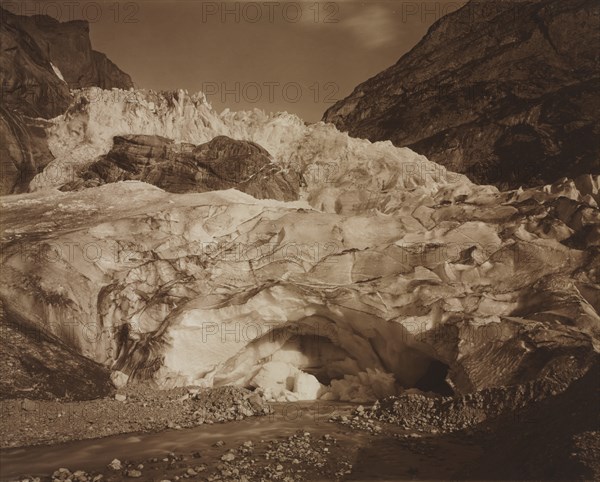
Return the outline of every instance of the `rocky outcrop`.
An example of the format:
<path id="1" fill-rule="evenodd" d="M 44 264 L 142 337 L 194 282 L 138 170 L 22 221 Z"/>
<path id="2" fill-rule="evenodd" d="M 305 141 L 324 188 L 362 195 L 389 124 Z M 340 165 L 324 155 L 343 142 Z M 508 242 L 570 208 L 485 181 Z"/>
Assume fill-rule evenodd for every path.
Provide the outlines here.
<path id="1" fill-rule="evenodd" d="M 105 89 L 119 88 L 122 89 L 132 88 L 134 85 L 130 76 L 124 72 L 103 53 L 96 51 L 92 51 L 92 58 L 91 67 L 87 75 L 80 76 L 71 84 L 76 88 L 95 86 Z"/>
<path id="2" fill-rule="evenodd" d="M 69 22 L 63 23 L 46 16 L 18 16 L 0 8 L 0 68 L 2 99 L 0 110 L 0 163 L 2 171 L 1 195 L 26 191 L 32 178 L 54 159 L 47 145 L 46 124 L 40 118 L 46 119 L 53 118 L 65 112 L 72 100 L 69 88 L 89 86 L 129 88 L 133 85 L 131 79 L 102 54 L 92 50 L 89 38 L 89 25 L 85 22 Z"/>
<path id="3" fill-rule="evenodd" d="M 225 136 L 218 136 L 206 143 L 198 146 L 192 144 L 180 143 L 158 136 L 137 136 L 115 137 L 113 147 L 109 153 L 93 163 L 78 175 L 78 179 L 65 184 L 61 189 L 66 191 L 96 186 L 109 182 L 136 180 L 146 182 L 173 193 L 202 192 L 234 188 L 252 195 L 257 198 L 269 198 L 287 201 L 298 199 L 299 180 L 286 175 L 273 161 L 268 152 L 257 144 L 247 141 L 237 141 Z"/>
<path id="4" fill-rule="evenodd" d="M 597 5 L 594 0 L 532 0 L 517 2 L 473 0 L 461 9 L 444 17 L 434 24 L 420 43 L 394 65 L 358 86 L 350 96 L 331 107 L 322 118 L 354 136 L 377 141 L 389 139 L 397 146 L 407 146 L 456 172 L 465 173 L 474 181 L 505 187 L 551 183 L 564 176 L 575 177 L 585 173 L 600 173 L 600 100 L 597 94 L 600 87 L 599 57 L 600 33 Z"/>
<path id="5" fill-rule="evenodd" d="M 564 180 L 549 187 L 501 193 L 491 186 L 476 186 L 463 179 L 408 189 L 398 186 L 374 194 L 368 204 L 347 205 L 339 197 L 357 198 L 366 188 L 345 189 L 327 203 L 320 202 L 322 191 L 314 190 L 309 203 L 260 200 L 234 190 L 174 195 L 140 182 L 120 182 L 69 193 L 49 191 L 11 197 L 4 202 L 3 266 L 0 294 L 29 319 L 60 336 L 64 324 L 74 328 L 68 342 L 86 356 L 113 369 L 118 377 L 131 381 L 152 379 L 163 387 L 190 385 L 216 386 L 234 384 L 258 389 L 276 401 L 309 398 L 371 400 L 409 388 L 462 393 L 498 386 L 519 384 L 553 375 L 557 368 L 583 369 L 594 352 L 600 330 L 598 252 L 600 242 L 599 179 L 588 176 L 572 181 Z M 343 177 L 325 189 L 331 197 Z"/>

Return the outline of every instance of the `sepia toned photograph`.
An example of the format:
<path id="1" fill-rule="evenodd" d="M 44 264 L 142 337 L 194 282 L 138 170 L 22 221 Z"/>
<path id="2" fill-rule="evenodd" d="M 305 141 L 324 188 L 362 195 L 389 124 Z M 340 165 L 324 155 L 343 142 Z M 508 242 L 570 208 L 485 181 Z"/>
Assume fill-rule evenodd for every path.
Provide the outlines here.
<path id="1" fill-rule="evenodd" d="M 600 481 L 600 0 L 217 0 L 0 0 L 0 482 L 195 482 Z"/>

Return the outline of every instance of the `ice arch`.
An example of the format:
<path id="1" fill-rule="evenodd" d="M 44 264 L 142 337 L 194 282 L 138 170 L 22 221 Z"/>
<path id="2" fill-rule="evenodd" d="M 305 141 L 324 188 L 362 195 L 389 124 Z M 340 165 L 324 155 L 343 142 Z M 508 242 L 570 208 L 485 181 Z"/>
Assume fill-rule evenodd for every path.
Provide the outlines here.
<path id="1" fill-rule="evenodd" d="M 343 300 L 315 294 L 299 293 L 296 287 L 273 286 L 238 304 L 208 307 L 205 301 L 192 303 L 170 327 L 167 334 L 168 344 L 163 367 L 158 375 L 167 384 L 198 384 L 213 386 L 234 384 L 258 389 L 274 400 L 290 400 L 327 399 L 367 401 L 398 393 L 412 387 L 447 393 L 450 389 L 445 380 L 448 368 L 431 347 L 419 342 L 400 322 L 384 320 L 380 314 L 353 306 L 338 304 Z"/>

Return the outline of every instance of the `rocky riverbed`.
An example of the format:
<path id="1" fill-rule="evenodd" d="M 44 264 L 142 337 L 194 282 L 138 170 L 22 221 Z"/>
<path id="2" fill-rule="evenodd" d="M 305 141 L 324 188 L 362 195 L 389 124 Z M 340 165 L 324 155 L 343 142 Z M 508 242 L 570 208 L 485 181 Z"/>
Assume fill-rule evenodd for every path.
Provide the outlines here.
<path id="1" fill-rule="evenodd" d="M 241 420 L 246 417 L 269 414 L 271 409 L 259 394 L 236 387 L 225 387 L 213 389 L 202 389 L 195 387 L 180 388 L 169 390 L 158 390 L 142 386 L 131 386 L 120 390 L 112 397 L 83 401 L 14 399 L 2 401 L 2 415 L 0 419 L 1 447 L 19 447 L 104 437 L 117 434 L 144 432 L 154 432 L 166 429 L 179 429 L 228 421 Z"/>
<path id="2" fill-rule="evenodd" d="M 47 476 L 28 476 L 15 480 L 44 481 L 74 481 L 83 482 L 116 481 L 136 479 L 145 480 L 177 481 L 182 479 L 217 481 L 235 481 L 278 480 L 287 481 L 302 480 L 337 479 L 351 472 L 352 465 L 349 461 L 353 452 L 346 446 L 340 446 L 336 438 L 326 434 L 321 437 L 313 436 L 310 432 L 300 431 L 281 440 L 248 440 L 237 446 L 229 446 L 225 441 L 217 441 L 207 450 L 184 453 L 169 452 L 163 457 L 152 457 L 145 460 L 129 460 L 116 458 L 109 462 L 103 470 L 89 472 L 62 467 Z"/>
<path id="3" fill-rule="evenodd" d="M 600 417 L 597 410 L 600 396 L 598 384 L 600 365 L 596 361 L 580 377 L 567 385 L 548 378 L 532 384 L 478 392 L 463 396 L 447 397 L 416 391 L 364 405 L 313 402 L 270 405 L 256 392 L 230 387 L 208 390 L 189 388 L 156 392 L 149 388 L 120 390 L 115 399 L 65 403 L 61 407 L 78 406 L 88 417 L 71 416 L 68 432 L 57 422 L 65 416 L 44 419 L 42 412 L 51 408 L 54 402 L 20 401 L 23 413 L 38 413 L 38 426 L 31 417 L 2 416 L 4 447 L 43 444 L 130 432 L 137 432 L 133 437 L 123 435 L 50 447 L 46 456 L 56 468 L 45 472 L 37 466 L 34 472 L 10 478 L 3 469 L 2 480 L 55 481 L 66 480 L 88 482 L 132 480 L 277 481 L 314 480 L 484 479 L 491 473 L 498 473 L 507 479 L 561 479 L 594 480 L 600 476 Z M 45 447 L 2 450 L 3 465 L 14 472 L 17 461 L 43 459 Z M 524 447 L 533 445 L 539 448 L 538 456 L 523 461 Z M 85 456 L 74 459 L 70 454 L 79 452 Z"/>

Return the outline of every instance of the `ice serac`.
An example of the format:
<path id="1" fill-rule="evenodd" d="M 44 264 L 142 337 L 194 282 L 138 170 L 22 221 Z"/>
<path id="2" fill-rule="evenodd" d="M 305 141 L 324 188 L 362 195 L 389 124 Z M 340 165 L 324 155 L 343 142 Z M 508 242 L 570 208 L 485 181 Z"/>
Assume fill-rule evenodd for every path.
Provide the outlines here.
<path id="1" fill-rule="evenodd" d="M 10 308 L 62 338 L 84 355 L 113 369 L 115 379 L 131 382 L 151 379 L 163 387 L 192 384 L 208 386 L 235 384 L 258 389 L 277 401 L 315 398 L 363 401 L 398 394 L 409 387 L 445 394 L 520 383 L 583 369 L 597 351 L 599 329 L 600 247 L 599 177 L 585 176 L 540 188 L 501 193 L 492 186 L 477 186 L 460 177 L 419 183 L 400 161 L 379 158 L 381 147 L 369 143 L 370 149 L 356 149 L 351 169 L 363 172 L 366 184 L 352 187 L 342 175 L 323 188 L 312 183 L 303 201 L 260 200 L 236 190 L 173 194 L 144 183 L 127 181 L 71 192 L 48 190 L 3 198 L 4 226 L 0 294 Z M 320 145 L 364 145 L 321 125 L 310 135 L 318 135 Z M 364 174 L 376 166 L 394 166 L 397 176 L 392 185 L 375 188 L 376 176 Z M 368 202 L 345 203 L 345 197 L 355 200 L 370 188 Z M 410 151 L 399 149 L 399 154 L 410 160 Z M 317 142 L 307 135 L 307 147 Z"/>
<path id="2" fill-rule="evenodd" d="M 587 173 L 600 174 L 600 71 L 598 67 L 598 53 L 600 46 L 600 22 L 597 0 L 530 0 L 526 1 L 474 0 L 462 8 L 442 18 L 432 26 L 424 38 L 394 65 L 356 87 L 352 94 L 331 107 L 322 118 L 354 136 L 377 141 L 390 139 L 396 146 L 407 146 L 456 172 L 466 173 L 473 181 L 509 188 L 547 184 L 566 176 L 574 178 Z M 421 11 L 408 19 L 418 20 Z"/>
<path id="3" fill-rule="evenodd" d="M 200 146 L 184 143 L 177 144 L 173 141 L 159 136 L 137 136 L 114 137 L 112 150 L 79 172 L 77 178 L 60 187 L 64 191 L 96 186 L 106 183 L 128 180 L 140 180 L 159 187 L 169 192 L 181 193 L 188 192 L 202 192 L 234 188 L 258 198 L 265 198 L 285 200 L 294 200 L 298 199 L 299 182 L 276 165 L 267 151 L 256 144 L 248 141 L 239 141 L 223 136 L 219 136 Z"/>
<path id="4" fill-rule="evenodd" d="M 449 180 L 471 184 L 464 176 L 453 173 L 406 148 L 396 148 L 389 142 L 372 143 L 366 140 L 354 139 L 339 131 L 333 126 L 321 123 L 306 125 L 299 117 L 286 113 L 268 114 L 259 110 L 245 112 L 215 111 L 202 93 L 190 95 L 185 91 L 167 92 L 110 90 L 91 88 L 74 92 L 74 101 L 65 114 L 55 119 L 48 129 L 48 144 L 55 160 L 30 182 L 30 190 L 59 187 L 87 176 L 91 165 L 104 165 L 125 153 L 125 149 L 134 150 L 132 145 L 123 141 L 128 136 L 154 136 L 154 140 L 145 137 L 147 143 L 161 143 L 157 136 L 174 141 L 166 156 L 191 149 L 187 144 L 194 144 L 196 154 L 206 151 L 209 157 L 229 158 L 241 144 L 227 141 L 227 149 L 220 147 L 214 137 L 225 136 L 235 141 L 251 142 L 265 149 L 272 160 L 273 166 L 285 176 L 291 176 L 303 195 L 311 197 L 311 202 L 331 211 L 362 209 L 372 194 L 384 191 L 389 194 L 390 204 L 403 202 L 408 189 L 419 188 L 422 193 L 433 191 Z M 235 162 L 241 179 L 249 168 Z M 273 186 L 279 182 L 276 176 L 270 181 Z M 220 170 L 229 164 L 219 162 Z M 138 177 L 124 177 L 121 179 L 142 179 Z"/>

